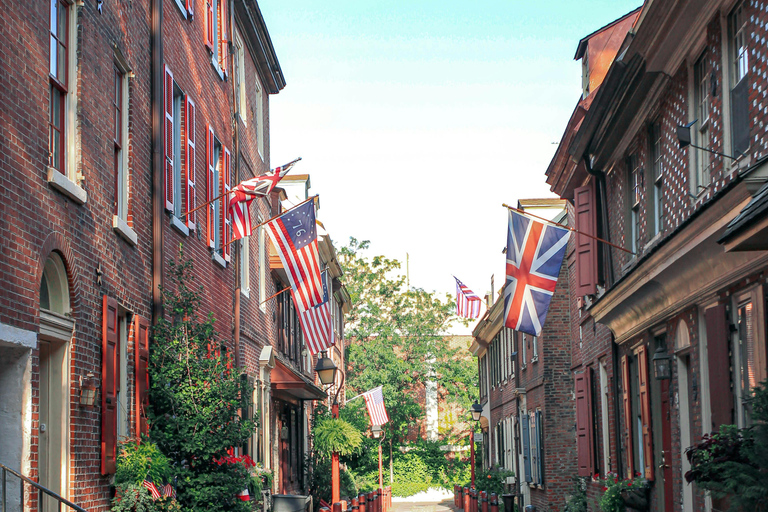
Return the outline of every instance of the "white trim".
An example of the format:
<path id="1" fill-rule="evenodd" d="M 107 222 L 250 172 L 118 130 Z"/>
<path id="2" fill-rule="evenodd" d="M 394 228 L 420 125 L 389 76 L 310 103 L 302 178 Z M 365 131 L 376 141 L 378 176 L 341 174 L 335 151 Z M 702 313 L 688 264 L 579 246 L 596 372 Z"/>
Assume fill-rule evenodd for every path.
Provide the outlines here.
<path id="1" fill-rule="evenodd" d="M 57 170 L 52 167 L 48 167 L 47 172 L 47 181 L 52 187 L 71 199 L 74 202 L 79 205 L 84 205 L 87 201 L 87 192 L 69 178 Z"/>
<path id="2" fill-rule="evenodd" d="M 188 13 L 186 9 L 186 6 L 182 4 L 182 0 L 175 0 L 175 3 L 179 9 L 182 15 L 186 20 L 188 17 Z"/>
<path id="3" fill-rule="evenodd" d="M 4 323 L 0 323 L 0 344 L 8 343 L 32 349 L 36 349 L 38 336 L 36 332 L 23 329 Z"/>
<path id="4" fill-rule="evenodd" d="M 112 226 L 114 231 L 131 245 L 136 247 L 138 239 L 136 233 L 127 223 L 127 222 L 117 215 L 113 215 L 113 219 Z"/>
<path id="5" fill-rule="evenodd" d="M 184 222 L 173 214 L 170 214 L 170 225 L 174 228 L 180 233 L 185 236 L 189 236 L 189 229 Z"/>
<path id="6" fill-rule="evenodd" d="M 226 268 L 227 264 L 223 257 L 218 254 L 217 252 L 213 252 L 212 255 L 212 260 L 222 268 Z"/>

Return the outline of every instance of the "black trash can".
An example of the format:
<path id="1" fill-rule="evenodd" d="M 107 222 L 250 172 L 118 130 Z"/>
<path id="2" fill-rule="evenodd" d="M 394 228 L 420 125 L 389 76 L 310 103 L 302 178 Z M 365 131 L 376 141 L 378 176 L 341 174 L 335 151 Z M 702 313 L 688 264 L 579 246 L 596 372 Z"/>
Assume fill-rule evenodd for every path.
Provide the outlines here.
<path id="1" fill-rule="evenodd" d="M 514 512 L 514 508 L 515 494 L 502 494 L 501 496 L 503 500 L 504 508 L 504 512 Z"/>
<path id="2" fill-rule="evenodd" d="M 312 497 L 303 495 L 292 495 L 272 494 L 272 512 L 303 512 L 306 510 L 312 511 Z"/>

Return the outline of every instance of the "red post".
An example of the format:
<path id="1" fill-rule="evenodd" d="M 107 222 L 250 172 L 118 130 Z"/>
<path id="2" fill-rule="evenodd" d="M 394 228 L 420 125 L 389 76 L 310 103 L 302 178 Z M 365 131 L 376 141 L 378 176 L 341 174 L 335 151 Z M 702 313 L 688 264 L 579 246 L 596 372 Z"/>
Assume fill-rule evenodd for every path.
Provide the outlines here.
<path id="1" fill-rule="evenodd" d="M 335 503 L 340 501 L 340 485 L 339 462 L 339 454 L 336 452 L 332 452 L 332 502 L 335 506 Z M 338 403 L 334 403 L 332 407 L 332 418 L 339 419 L 339 407 Z"/>
<path id="2" fill-rule="evenodd" d="M 460 485 L 458 491 L 458 495 L 457 500 L 458 498 L 457 508 L 461 510 L 462 508 L 463 510 L 464 500 L 464 496 L 463 489 Z"/>
<path id="3" fill-rule="evenodd" d="M 367 506 L 366 501 L 366 496 L 364 493 L 360 493 L 358 498 L 359 504 L 359 512 L 366 512 Z"/>
<path id="4" fill-rule="evenodd" d="M 351 501 L 351 507 L 353 511 L 353 512 L 357 512 L 359 509 L 359 502 L 358 497 L 353 497 Z"/>
<path id="5" fill-rule="evenodd" d="M 464 487 L 463 490 L 463 509 L 467 512 L 471 512 L 470 497 L 469 487 Z"/>
<path id="6" fill-rule="evenodd" d="M 481 494 L 481 512 L 489 512 L 488 507 L 488 495 L 486 491 L 482 491 Z"/>
<path id="7" fill-rule="evenodd" d="M 383 475 L 382 454 L 382 448 L 381 443 L 379 443 L 378 450 L 378 457 L 379 479 L 379 488 L 383 488 Z"/>
<path id="8" fill-rule="evenodd" d="M 490 507 L 490 512 L 498 512 L 499 509 L 498 504 L 498 498 L 496 494 L 491 492 L 489 500 Z"/>

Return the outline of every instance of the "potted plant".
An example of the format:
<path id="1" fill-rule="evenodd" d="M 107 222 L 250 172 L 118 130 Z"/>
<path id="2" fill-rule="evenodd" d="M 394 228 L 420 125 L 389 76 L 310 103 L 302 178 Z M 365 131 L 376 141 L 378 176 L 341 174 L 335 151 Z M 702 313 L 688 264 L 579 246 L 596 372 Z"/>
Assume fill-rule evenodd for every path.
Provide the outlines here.
<path id="1" fill-rule="evenodd" d="M 149 442 L 146 438 L 140 441 L 132 439 L 120 443 L 118 457 L 116 463 L 115 483 L 116 493 L 112 505 L 112 512 L 134 512 L 138 511 L 151 512 L 180 511 L 180 507 L 174 498 L 175 492 L 170 484 L 172 477 L 172 470 L 168 460 L 153 442 Z"/>
<path id="2" fill-rule="evenodd" d="M 600 498 L 599 505 L 601 512 L 624 512 L 625 507 L 629 507 L 636 510 L 649 510 L 648 493 L 648 489 L 646 481 L 640 477 L 621 479 L 614 473 L 609 473 L 604 480 L 600 480 L 603 485 L 603 494 Z"/>

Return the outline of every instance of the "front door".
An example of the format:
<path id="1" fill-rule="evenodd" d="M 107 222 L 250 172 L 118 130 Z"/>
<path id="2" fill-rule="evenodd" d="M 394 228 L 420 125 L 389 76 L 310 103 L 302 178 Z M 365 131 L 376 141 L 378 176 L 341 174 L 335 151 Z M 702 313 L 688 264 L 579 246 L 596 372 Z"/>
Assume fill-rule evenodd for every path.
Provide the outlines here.
<path id="1" fill-rule="evenodd" d="M 39 429 L 38 452 L 39 484 L 58 494 L 63 495 L 66 468 L 63 464 L 65 457 L 65 440 L 66 426 L 64 405 L 68 403 L 66 390 L 65 367 L 65 344 L 39 340 L 39 366 L 40 370 L 39 391 Z M 45 495 L 41 509 L 43 512 L 52 511 L 57 509 L 55 500 Z"/>
<path id="2" fill-rule="evenodd" d="M 673 512 L 673 488 L 671 462 L 671 451 L 672 447 L 671 428 L 670 380 L 671 379 L 664 379 L 660 381 L 662 432 L 662 448 L 661 459 L 659 462 L 659 473 L 663 480 L 664 488 L 664 512 Z"/>

